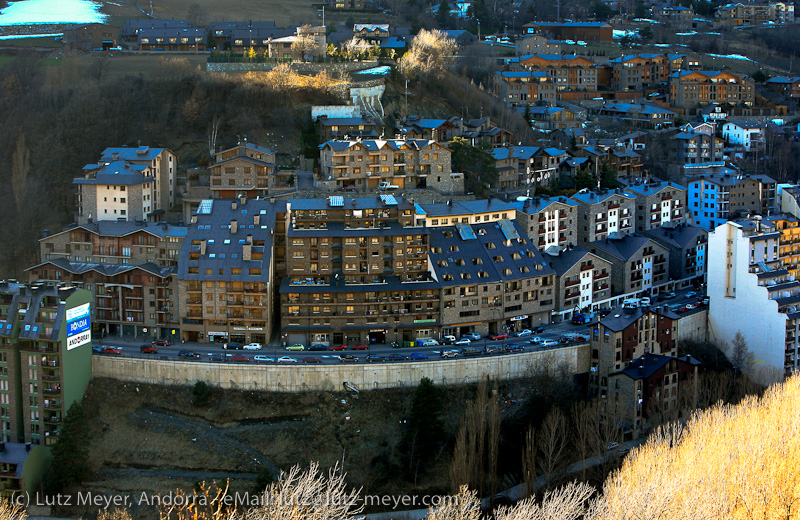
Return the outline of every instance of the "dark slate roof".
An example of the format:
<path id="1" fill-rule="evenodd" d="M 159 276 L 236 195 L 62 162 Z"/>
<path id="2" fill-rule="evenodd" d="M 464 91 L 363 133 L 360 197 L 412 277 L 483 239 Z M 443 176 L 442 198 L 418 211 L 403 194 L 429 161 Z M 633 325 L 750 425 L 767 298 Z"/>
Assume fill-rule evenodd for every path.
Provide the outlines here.
<path id="1" fill-rule="evenodd" d="M 148 166 L 131 164 L 124 161 L 117 161 L 98 166 L 95 171 L 89 174 L 89 177 L 81 177 L 73 179 L 73 184 L 125 185 L 128 186 L 154 182 L 154 178 L 150 176 L 145 176 L 142 172 Z"/>
<path id="2" fill-rule="evenodd" d="M 210 31 L 214 32 L 221 31 L 225 34 L 230 32 L 235 29 L 247 29 L 249 28 L 259 30 L 268 30 L 277 28 L 274 21 L 215 21 L 209 23 L 208 27 Z"/>
<path id="3" fill-rule="evenodd" d="M 271 28 L 239 28 L 231 30 L 231 40 L 268 40 L 270 37 L 274 39 L 284 37 L 295 35 L 295 30 L 291 29 Z"/>
<path id="4" fill-rule="evenodd" d="M 149 262 L 142 264 L 124 264 L 102 263 L 80 262 L 72 262 L 65 258 L 55 258 L 47 261 L 27 269 L 26 271 L 43 266 L 50 265 L 64 270 L 73 274 L 82 274 L 90 271 L 94 271 L 105 276 L 115 276 L 133 270 L 140 269 L 153 275 L 165 278 L 176 272 L 177 268 L 173 267 L 160 266 L 154 263 Z"/>
<path id="5" fill-rule="evenodd" d="M 430 228 L 406 228 L 395 221 L 386 223 L 382 228 L 346 228 L 344 222 L 328 222 L 326 228 L 322 229 L 318 228 L 310 229 L 299 229 L 292 227 L 287 231 L 287 237 L 353 237 L 392 236 L 406 234 L 428 234 Z M 293 210 L 297 208 L 292 207 Z"/>
<path id="6" fill-rule="evenodd" d="M 707 235 L 708 233 L 702 228 L 684 224 L 680 224 L 674 227 L 657 227 L 646 231 L 642 231 L 642 233 L 652 238 L 657 242 L 667 247 L 672 248 L 683 249 L 689 245 L 699 236 Z"/>
<path id="7" fill-rule="evenodd" d="M 164 151 L 164 148 L 153 148 L 146 146 L 141 146 L 137 148 L 127 147 L 115 147 L 106 148 L 102 153 L 101 160 L 106 161 L 122 160 L 131 162 L 140 161 L 153 161 L 160 153 Z M 117 154 L 117 159 L 114 159 L 114 154 Z"/>
<path id="8" fill-rule="evenodd" d="M 494 198 L 492 199 L 484 199 L 473 201 L 454 202 L 450 204 L 443 203 L 433 204 L 419 204 L 429 217 L 445 217 L 453 215 L 469 215 L 478 213 L 497 212 L 507 212 L 514 211 L 515 207 L 510 203 Z"/>
<path id="9" fill-rule="evenodd" d="M 17 478 L 22 478 L 24 464 L 28 456 L 31 452 L 26 450 L 26 445 L 22 443 L 5 442 L 4 449 L 0 454 L 0 463 L 7 464 L 16 464 L 16 471 L 14 476 Z"/>
<path id="10" fill-rule="evenodd" d="M 177 226 L 161 223 L 138 221 L 126 221 L 102 220 L 96 222 L 81 224 L 68 227 L 61 232 L 53 235 L 69 232 L 75 229 L 82 229 L 101 236 L 114 236 L 119 237 L 142 231 L 161 237 L 185 237 L 189 228 L 182 226 Z M 44 240 L 48 237 L 39 240 Z"/>
<path id="11" fill-rule="evenodd" d="M 589 259 L 600 258 L 579 245 L 571 248 L 562 250 L 558 255 L 553 255 L 546 252 L 545 257 L 548 261 L 549 265 L 553 268 L 557 276 L 562 276 L 575 265 L 584 260 L 588 256 L 592 257 Z M 601 258 L 604 261 L 608 261 Z"/>
<path id="12" fill-rule="evenodd" d="M 430 241 L 431 246 L 430 261 L 436 278 L 442 286 L 471 285 L 523 279 L 553 274 L 554 270 L 549 266 L 540 252 L 525 238 L 521 241 L 512 239 L 509 246 L 505 245 L 506 239 L 498 223 L 490 223 L 470 225 L 476 237 L 464 241 L 456 227 L 431 228 Z M 510 222 L 521 237 L 527 236 L 516 222 Z M 502 257 L 503 262 L 495 262 L 494 257 Z M 480 265 L 474 264 L 472 259 L 479 259 Z M 512 258 L 515 253 L 520 254 L 520 259 Z M 504 269 L 509 269 L 511 274 L 503 274 Z M 453 280 L 444 280 L 447 275 L 452 276 Z M 458 247 L 458 252 L 451 251 L 451 247 Z M 464 265 L 456 265 L 458 260 L 462 260 Z M 493 250 L 487 247 L 489 243 L 493 244 Z M 487 274 L 482 278 L 478 274 L 482 272 Z M 433 252 L 441 247 L 441 253 Z M 522 272 L 526 267 L 529 272 Z M 438 265 L 444 261 L 446 265 Z M 537 264 L 541 270 L 536 269 Z"/>
<path id="13" fill-rule="evenodd" d="M 168 20 L 149 19 L 145 20 L 126 20 L 123 24 L 120 30 L 121 37 L 127 37 L 135 35 L 140 31 L 144 29 L 150 29 L 176 27 L 189 27 L 188 21 L 184 20 Z"/>
<path id="14" fill-rule="evenodd" d="M 143 29 L 138 32 L 138 38 L 140 42 L 142 38 L 190 38 L 190 44 L 195 44 L 194 38 L 200 38 L 202 42 L 206 42 L 206 33 L 205 29 L 186 27 L 168 27 L 164 28 Z M 168 41 L 164 41 L 163 44 L 171 44 Z M 153 41 L 151 44 L 157 43 Z"/>
<path id="15" fill-rule="evenodd" d="M 544 210 L 551 205 L 558 203 L 570 206 L 578 206 L 578 202 L 563 196 L 558 196 L 556 197 L 533 197 L 525 201 L 519 201 L 511 202 L 510 204 L 515 207 L 517 211 L 528 215 L 538 213 Z"/>
<path id="16" fill-rule="evenodd" d="M 397 208 L 401 210 L 414 209 L 414 204 L 407 199 L 399 196 L 394 197 L 398 205 L 387 205 L 380 197 L 349 198 L 342 196 L 344 205 L 335 207 L 330 206 L 329 198 L 299 199 L 291 199 L 287 202 L 291 207 L 292 211 L 305 210 L 328 210 L 361 209 L 376 209 Z"/>
<path id="17" fill-rule="evenodd" d="M 284 213 L 286 209 L 286 201 L 270 202 L 268 200 L 248 199 L 244 205 L 234 199 L 217 199 L 212 201 L 210 212 L 196 215 L 196 223 L 190 226 L 180 253 L 178 275 L 181 280 L 204 280 L 258 282 L 270 282 L 270 263 L 273 234 L 277 213 Z M 264 240 L 264 246 L 252 246 L 253 253 L 263 253 L 263 259 L 246 261 L 242 260 L 243 246 L 248 235 L 252 235 L 254 241 Z M 199 260 L 190 260 L 190 252 L 200 252 L 200 245 L 192 245 L 192 241 L 207 241 L 206 254 L 200 256 Z M 238 230 L 236 234 L 231 233 L 230 225 L 233 220 L 237 221 Z M 261 269 L 261 275 L 249 274 L 248 269 Z M 241 268 L 241 275 L 231 274 L 231 268 Z M 197 267 L 199 272 L 190 274 L 189 267 Z M 258 225 L 254 225 L 254 218 L 257 214 L 260 221 Z M 237 202 L 236 209 L 233 209 L 233 202 Z M 212 274 L 206 274 L 207 269 L 211 270 Z"/>
<path id="18" fill-rule="evenodd" d="M 588 244 L 590 251 L 598 250 L 621 260 L 627 261 L 651 241 L 651 239 L 637 234 L 627 235 L 622 238 L 610 238 L 591 242 Z"/>
<path id="19" fill-rule="evenodd" d="M 348 126 L 355 125 L 376 126 L 376 123 L 372 119 L 360 117 L 336 118 L 321 117 L 316 120 L 323 126 Z"/>
<path id="20" fill-rule="evenodd" d="M 589 191 L 587 188 L 572 195 L 572 198 L 580 202 L 588 204 L 595 204 L 603 202 L 615 195 L 630 199 L 636 199 L 634 195 L 627 193 L 623 190 Z"/>
<path id="21" fill-rule="evenodd" d="M 617 332 L 621 331 L 625 329 L 645 314 L 651 311 L 648 307 L 639 307 L 631 309 L 624 309 L 620 307 L 616 307 L 605 317 L 601 319 L 599 323 L 611 330 Z M 671 311 L 661 308 L 656 310 L 652 311 L 667 318 L 673 319 L 678 319 L 681 317 Z"/>
<path id="22" fill-rule="evenodd" d="M 415 139 L 384 140 L 378 139 L 376 140 L 330 140 L 318 147 L 320 148 L 329 147 L 336 151 L 344 151 L 357 144 L 363 145 L 369 150 L 379 150 L 387 147 L 394 150 L 398 150 L 407 145 L 414 149 L 420 150 L 437 142 L 433 140 Z"/>
<path id="23" fill-rule="evenodd" d="M 669 363 L 669 361 L 675 358 L 658 354 L 647 353 L 642 356 L 631 361 L 626 368 L 614 373 L 625 375 L 635 380 L 642 379 L 646 379 L 650 377 L 663 367 Z"/>
<path id="24" fill-rule="evenodd" d="M 633 184 L 626 187 L 626 190 L 633 192 L 634 196 L 639 195 L 647 196 L 654 195 L 668 188 L 673 188 L 679 190 L 686 191 L 687 188 L 678 184 L 668 181 L 663 181 L 659 182 L 655 182 L 639 184 Z"/>

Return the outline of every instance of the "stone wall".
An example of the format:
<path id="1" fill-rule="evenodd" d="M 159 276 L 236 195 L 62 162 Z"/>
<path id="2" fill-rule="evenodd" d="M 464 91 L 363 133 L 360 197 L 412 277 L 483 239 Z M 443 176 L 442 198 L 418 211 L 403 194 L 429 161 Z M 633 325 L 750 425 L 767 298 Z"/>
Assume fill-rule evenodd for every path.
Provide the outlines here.
<path id="1" fill-rule="evenodd" d="M 199 362 L 93 356 L 93 376 L 151 384 L 190 385 L 202 380 L 216 387 L 288 392 L 330 390 L 342 389 L 343 381 L 363 390 L 417 385 L 422 377 L 428 377 L 438 384 L 454 384 L 473 383 L 486 376 L 498 380 L 524 377 L 536 363 L 566 362 L 574 374 L 588 372 L 588 344 L 540 352 L 532 352 L 494 357 L 483 357 L 438 361 L 367 364 L 276 366 L 262 366 L 251 364 L 205 363 Z"/>
<path id="2" fill-rule="evenodd" d="M 289 64 L 293 71 L 303 74 L 308 73 L 317 73 L 324 70 L 332 74 L 362 70 L 373 68 L 379 65 L 375 62 L 356 62 L 324 63 L 312 62 L 308 63 L 298 62 L 294 62 Z M 268 71 L 281 64 L 280 63 L 268 62 L 259 63 L 241 62 L 214 63 L 208 61 L 207 66 L 207 71 L 220 72 L 249 71 Z"/>

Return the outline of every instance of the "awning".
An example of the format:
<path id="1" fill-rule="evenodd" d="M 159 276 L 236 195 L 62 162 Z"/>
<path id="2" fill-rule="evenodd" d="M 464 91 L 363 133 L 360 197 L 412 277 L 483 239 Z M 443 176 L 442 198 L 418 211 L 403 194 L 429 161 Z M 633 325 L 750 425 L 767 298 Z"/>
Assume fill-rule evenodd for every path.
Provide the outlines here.
<path id="1" fill-rule="evenodd" d="M 437 322 L 431 322 L 427 323 L 411 323 L 401 324 L 397 325 L 397 328 L 422 328 L 437 327 L 441 327 L 441 324 Z"/>
<path id="2" fill-rule="evenodd" d="M 293 332 L 316 331 L 331 331 L 334 329 L 330 326 L 326 326 L 322 325 L 318 326 L 311 325 L 307 326 L 299 326 L 286 326 L 281 329 L 282 332 Z"/>
<path id="3" fill-rule="evenodd" d="M 342 330 L 366 330 L 381 329 L 385 330 L 390 328 L 388 325 L 370 324 L 367 325 L 347 325 L 342 327 Z"/>

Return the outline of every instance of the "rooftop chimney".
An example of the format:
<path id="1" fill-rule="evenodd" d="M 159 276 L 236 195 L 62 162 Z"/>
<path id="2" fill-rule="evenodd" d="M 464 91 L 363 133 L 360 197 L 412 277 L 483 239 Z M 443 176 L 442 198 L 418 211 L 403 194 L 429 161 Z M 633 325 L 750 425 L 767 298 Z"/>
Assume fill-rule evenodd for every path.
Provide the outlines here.
<path id="1" fill-rule="evenodd" d="M 254 225 L 260 225 L 260 215 L 256 214 L 258 215 L 254 215 L 253 221 Z"/>
<path id="2" fill-rule="evenodd" d="M 251 253 L 252 255 L 252 245 L 249 243 L 243 244 L 242 259 L 244 261 L 250 261 L 252 258 Z"/>
<path id="3" fill-rule="evenodd" d="M 206 246 L 208 243 L 208 241 L 206 240 L 201 240 L 200 243 L 200 254 L 202 255 L 206 254 Z"/>
<path id="4" fill-rule="evenodd" d="M 237 209 L 237 203 L 235 200 L 232 202 L 232 206 L 231 206 L 233 210 Z"/>
<path id="5" fill-rule="evenodd" d="M 232 234 L 233 234 L 237 233 L 238 229 L 238 224 L 237 220 L 231 220 L 230 229 Z"/>

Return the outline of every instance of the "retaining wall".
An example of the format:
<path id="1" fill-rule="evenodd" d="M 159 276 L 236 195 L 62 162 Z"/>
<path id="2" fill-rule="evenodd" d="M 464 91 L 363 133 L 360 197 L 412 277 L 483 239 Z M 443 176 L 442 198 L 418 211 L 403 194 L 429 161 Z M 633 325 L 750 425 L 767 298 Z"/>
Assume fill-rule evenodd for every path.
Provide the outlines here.
<path id="1" fill-rule="evenodd" d="M 540 352 L 529 352 L 510 355 L 421 362 L 325 365 L 299 365 L 293 366 L 217 363 L 97 356 L 93 356 L 93 376 L 114 378 L 122 381 L 174 385 L 192 385 L 200 380 L 222 388 L 293 392 L 312 390 L 339 390 L 345 381 L 363 390 L 417 385 L 422 377 L 427 377 L 439 384 L 454 384 L 473 383 L 487 376 L 494 380 L 522 378 L 538 363 L 566 362 L 574 374 L 588 371 L 588 344 L 584 344 Z"/>

